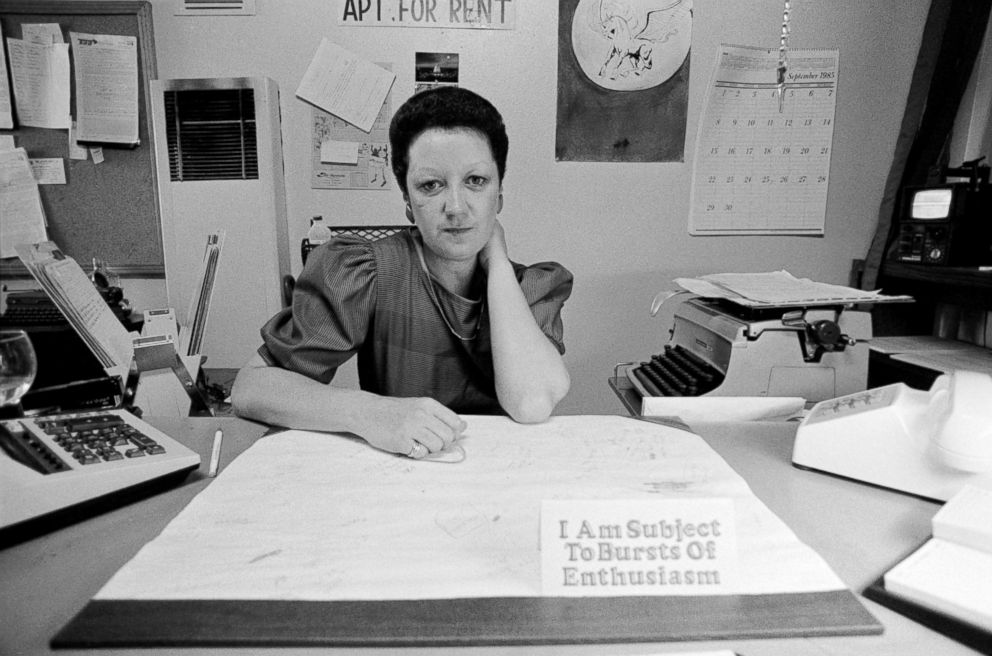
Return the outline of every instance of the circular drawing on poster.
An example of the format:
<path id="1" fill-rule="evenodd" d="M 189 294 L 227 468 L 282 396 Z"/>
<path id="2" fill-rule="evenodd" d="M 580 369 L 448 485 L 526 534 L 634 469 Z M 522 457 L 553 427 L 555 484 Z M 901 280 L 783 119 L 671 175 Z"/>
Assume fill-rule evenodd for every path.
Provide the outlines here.
<path id="1" fill-rule="evenodd" d="M 688 54 L 691 42 L 691 0 L 579 0 L 572 21 L 572 47 L 576 58 L 585 75 L 598 86 L 613 90 L 630 91 L 646 89 L 660 85 L 671 77 L 679 70 Z"/>

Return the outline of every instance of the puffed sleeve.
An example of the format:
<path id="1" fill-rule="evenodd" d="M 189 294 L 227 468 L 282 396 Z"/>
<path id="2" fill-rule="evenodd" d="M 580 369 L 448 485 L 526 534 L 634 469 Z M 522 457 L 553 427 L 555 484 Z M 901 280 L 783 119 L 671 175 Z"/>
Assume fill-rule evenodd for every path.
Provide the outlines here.
<path id="1" fill-rule="evenodd" d="M 261 328 L 263 343 L 258 352 L 268 364 L 294 371 L 324 383 L 331 382 L 338 367 L 356 353 L 366 338 L 376 301 L 376 267 L 371 249 L 366 241 L 346 237 L 333 240 L 311 252 L 294 288 L 292 305 L 277 314 Z"/>
<path id="2" fill-rule="evenodd" d="M 543 262 L 529 266 L 515 265 L 517 279 L 538 325 L 562 355 L 565 351 L 561 313 L 562 307 L 571 294 L 573 283 L 573 277 L 570 271 L 556 262 Z"/>

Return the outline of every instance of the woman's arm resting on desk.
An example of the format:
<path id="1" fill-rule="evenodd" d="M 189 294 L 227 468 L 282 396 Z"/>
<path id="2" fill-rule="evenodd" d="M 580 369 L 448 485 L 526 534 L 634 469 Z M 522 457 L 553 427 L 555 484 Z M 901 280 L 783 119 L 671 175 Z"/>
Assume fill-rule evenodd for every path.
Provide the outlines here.
<path id="1" fill-rule="evenodd" d="M 363 391 L 335 387 L 282 368 L 267 365 L 257 353 L 238 374 L 232 389 L 232 401 L 235 412 L 240 416 L 270 424 L 305 430 L 355 433 L 377 448 L 406 455 L 410 453 L 417 442 L 428 448 L 430 452 L 440 451 L 460 436 L 466 424 L 456 413 L 431 398 L 390 398 Z"/>
<path id="2" fill-rule="evenodd" d="M 514 420 L 524 423 L 542 422 L 549 417 L 558 403 L 569 391 L 570 379 L 560 354 L 538 325 L 519 285 L 506 252 L 505 238 L 501 224 L 497 221 L 491 239 L 480 255 L 480 262 L 486 268 L 488 279 L 487 298 L 489 306 L 496 393 L 502 407 Z"/>

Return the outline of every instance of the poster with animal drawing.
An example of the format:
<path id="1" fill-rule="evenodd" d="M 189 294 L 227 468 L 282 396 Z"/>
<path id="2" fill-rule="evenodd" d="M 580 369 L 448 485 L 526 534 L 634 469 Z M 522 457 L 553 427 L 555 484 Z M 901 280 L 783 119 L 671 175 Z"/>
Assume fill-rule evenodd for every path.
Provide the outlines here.
<path id="1" fill-rule="evenodd" d="M 688 94 L 692 17 L 692 0 L 559 0 L 558 90 L 556 138 L 556 159 L 560 161 L 683 162 Z"/>

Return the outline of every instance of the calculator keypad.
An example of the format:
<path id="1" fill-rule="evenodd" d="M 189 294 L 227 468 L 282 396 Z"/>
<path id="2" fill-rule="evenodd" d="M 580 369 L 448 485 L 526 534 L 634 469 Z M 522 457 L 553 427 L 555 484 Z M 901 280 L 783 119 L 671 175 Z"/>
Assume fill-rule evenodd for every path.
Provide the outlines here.
<path id="1" fill-rule="evenodd" d="M 36 423 L 60 446 L 79 463 L 84 465 L 164 454 L 166 449 L 137 429 L 131 426 L 118 416 L 111 414 L 106 415 L 89 415 L 78 417 L 64 417 L 48 420 L 41 420 Z"/>

